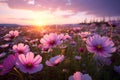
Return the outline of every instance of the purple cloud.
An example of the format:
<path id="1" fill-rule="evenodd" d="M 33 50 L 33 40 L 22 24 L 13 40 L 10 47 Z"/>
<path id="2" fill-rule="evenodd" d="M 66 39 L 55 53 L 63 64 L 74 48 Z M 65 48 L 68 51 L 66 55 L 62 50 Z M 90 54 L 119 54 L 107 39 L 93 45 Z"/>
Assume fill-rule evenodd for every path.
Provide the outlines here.
<path id="1" fill-rule="evenodd" d="M 3 2 L 7 3 L 10 8 L 17 9 L 24 9 L 28 10 L 39 11 L 48 10 L 52 12 L 56 11 L 57 9 L 66 10 L 70 10 L 77 14 L 77 13 L 81 12 L 85 12 L 84 11 L 88 13 L 86 14 L 91 14 L 99 16 L 120 16 L 120 10 L 119 6 L 120 8 L 119 2 L 120 4 L 120 0 L 1 0 L 1 2 Z"/>

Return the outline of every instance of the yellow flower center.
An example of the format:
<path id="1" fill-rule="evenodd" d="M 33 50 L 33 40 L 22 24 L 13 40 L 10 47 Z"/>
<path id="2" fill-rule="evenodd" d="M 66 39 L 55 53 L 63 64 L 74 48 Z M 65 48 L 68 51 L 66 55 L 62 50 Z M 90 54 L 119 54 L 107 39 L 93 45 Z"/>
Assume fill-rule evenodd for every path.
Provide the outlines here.
<path id="1" fill-rule="evenodd" d="M 100 45 L 98 45 L 97 48 L 100 49 L 103 47 Z"/>
<path id="2" fill-rule="evenodd" d="M 56 41 L 52 40 L 48 43 L 51 45 L 57 44 L 56 43 Z"/>
<path id="3" fill-rule="evenodd" d="M 33 66 L 33 64 L 31 63 L 27 63 L 26 66 L 28 68 L 32 68 Z"/>
<path id="4" fill-rule="evenodd" d="M 27 66 L 29 66 L 29 67 L 33 65 L 30 63 L 28 63 Z"/>

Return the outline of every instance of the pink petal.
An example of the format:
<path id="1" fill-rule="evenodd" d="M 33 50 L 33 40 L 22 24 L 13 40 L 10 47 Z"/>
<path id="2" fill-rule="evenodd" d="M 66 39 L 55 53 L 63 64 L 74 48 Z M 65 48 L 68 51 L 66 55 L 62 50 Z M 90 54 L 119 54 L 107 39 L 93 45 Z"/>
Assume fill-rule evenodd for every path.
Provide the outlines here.
<path id="1" fill-rule="evenodd" d="M 26 61 L 29 62 L 33 62 L 34 57 L 34 53 L 30 52 L 29 51 L 26 55 Z"/>
<path id="2" fill-rule="evenodd" d="M 46 61 L 46 65 L 50 66 L 54 66 L 50 61 Z"/>
<path id="3" fill-rule="evenodd" d="M 26 63 L 26 59 L 24 54 L 20 54 L 18 57 L 21 63 L 24 64 Z"/>
<path id="4" fill-rule="evenodd" d="M 38 64 L 41 63 L 42 59 L 43 58 L 39 55 L 38 55 L 34 58 L 33 62 L 34 64 Z"/>

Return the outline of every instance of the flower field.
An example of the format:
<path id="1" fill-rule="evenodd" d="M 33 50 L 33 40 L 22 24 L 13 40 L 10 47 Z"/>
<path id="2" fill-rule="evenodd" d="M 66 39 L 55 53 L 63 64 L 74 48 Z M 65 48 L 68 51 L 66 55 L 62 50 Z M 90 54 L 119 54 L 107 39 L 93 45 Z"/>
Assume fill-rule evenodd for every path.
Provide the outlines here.
<path id="1" fill-rule="evenodd" d="M 18 27 L 4 27 L 0 27 L 0 76 L 0 80 L 120 80 L 120 22 L 106 22 L 102 23 L 98 22 L 100 23 L 82 24 L 74 27 L 70 26 L 66 27 L 61 26 L 57 27 L 56 26 L 50 27 L 51 26 L 37 27 L 32 26 Z"/>

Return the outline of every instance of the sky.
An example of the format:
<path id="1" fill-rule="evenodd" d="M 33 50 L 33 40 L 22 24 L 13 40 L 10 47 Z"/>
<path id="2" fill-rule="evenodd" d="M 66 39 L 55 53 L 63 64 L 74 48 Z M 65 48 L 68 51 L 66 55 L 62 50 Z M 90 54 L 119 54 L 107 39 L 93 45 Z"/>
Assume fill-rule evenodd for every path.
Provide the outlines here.
<path id="1" fill-rule="evenodd" d="M 77 23 L 82 22 L 87 19 L 89 21 L 95 19 L 100 19 L 104 17 L 119 17 L 120 15 L 120 0 L 0 0 L 0 23 L 11 23 L 24 24 L 41 25 L 56 24 L 60 24 Z"/>

